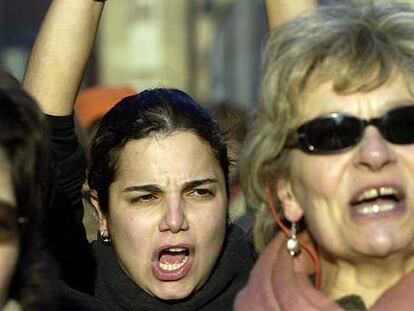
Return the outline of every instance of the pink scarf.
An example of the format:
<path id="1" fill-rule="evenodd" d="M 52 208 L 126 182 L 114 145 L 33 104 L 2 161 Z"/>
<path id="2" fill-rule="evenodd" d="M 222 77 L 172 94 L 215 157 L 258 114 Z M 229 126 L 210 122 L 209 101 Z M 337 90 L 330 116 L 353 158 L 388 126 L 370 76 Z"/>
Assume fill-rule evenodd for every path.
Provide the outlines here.
<path id="1" fill-rule="evenodd" d="M 280 311 L 343 311 L 344 309 L 321 292 L 314 287 L 309 280 L 308 275 L 312 273 L 312 265 L 308 255 L 302 251 L 298 256 L 293 259 L 288 253 L 285 247 L 286 243 L 286 239 L 281 233 L 270 243 L 260 256 L 254 268 L 251 273 L 249 281 L 247 285 L 238 295 L 235 303 L 234 310 L 239 311 L 267 311 L 271 310 Z M 414 273 L 410 273 L 402 279 L 399 283 L 387 290 L 373 306 L 368 310 L 377 311 L 387 311 L 391 310 L 406 311 L 414 310 Z"/>

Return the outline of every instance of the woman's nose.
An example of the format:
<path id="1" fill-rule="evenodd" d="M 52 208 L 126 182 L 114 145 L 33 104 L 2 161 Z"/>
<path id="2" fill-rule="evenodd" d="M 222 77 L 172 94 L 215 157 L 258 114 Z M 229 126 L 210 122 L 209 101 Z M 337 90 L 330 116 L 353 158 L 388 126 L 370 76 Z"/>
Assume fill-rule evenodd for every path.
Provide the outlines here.
<path id="1" fill-rule="evenodd" d="M 159 227 L 161 231 L 170 231 L 176 233 L 180 231 L 184 231 L 189 229 L 189 224 L 185 212 L 183 203 L 181 198 L 173 197 L 171 198 L 167 198 L 165 206 L 164 214 Z"/>
<path id="2" fill-rule="evenodd" d="M 377 171 L 381 169 L 385 166 L 392 163 L 396 161 L 396 156 L 394 152 L 393 147 L 381 134 L 377 128 L 373 126 L 368 126 L 365 131 L 361 140 L 359 144 L 355 159 L 356 165 L 368 169 L 372 171 Z"/>

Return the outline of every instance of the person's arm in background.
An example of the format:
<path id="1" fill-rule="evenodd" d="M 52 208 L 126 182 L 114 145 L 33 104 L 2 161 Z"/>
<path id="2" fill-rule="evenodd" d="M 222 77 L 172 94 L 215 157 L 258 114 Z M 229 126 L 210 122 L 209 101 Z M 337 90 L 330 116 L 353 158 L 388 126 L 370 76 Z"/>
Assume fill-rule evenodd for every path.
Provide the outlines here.
<path id="1" fill-rule="evenodd" d="M 300 15 L 309 10 L 313 9 L 317 4 L 318 0 L 263 0 L 265 6 L 269 30 L 270 30 Z"/>
<path id="2" fill-rule="evenodd" d="M 83 214 L 82 194 L 81 190 L 85 177 L 86 162 L 84 152 L 80 146 L 74 130 L 73 107 L 95 39 L 98 25 L 104 4 L 93 0 L 53 0 L 44 19 L 34 45 L 27 67 L 23 83 L 24 88 L 37 100 L 48 120 L 51 131 L 52 153 L 56 168 L 55 181 L 55 196 L 47 219 L 46 230 L 46 239 L 51 253 L 55 258 L 61 271 L 61 277 L 67 284 L 83 292 L 92 293 L 94 286 L 94 272 L 95 264 L 82 222 Z"/>
<path id="3" fill-rule="evenodd" d="M 60 116 L 72 114 L 73 107 L 95 39 L 99 20 L 104 6 L 103 2 L 91 0 L 53 0 L 42 24 L 31 53 L 23 82 L 24 88 L 37 100 L 45 114 Z"/>

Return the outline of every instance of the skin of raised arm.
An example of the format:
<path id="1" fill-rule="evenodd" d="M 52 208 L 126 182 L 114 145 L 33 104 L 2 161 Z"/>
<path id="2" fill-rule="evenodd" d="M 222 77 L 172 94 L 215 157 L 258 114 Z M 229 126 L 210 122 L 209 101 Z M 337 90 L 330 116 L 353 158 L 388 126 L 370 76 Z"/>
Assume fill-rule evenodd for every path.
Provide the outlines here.
<path id="1" fill-rule="evenodd" d="M 69 115 L 72 111 L 73 107 L 95 39 L 98 26 L 104 3 L 91 0 L 53 0 L 43 21 L 32 50 L 28 63 L 23 83 L 23 87 L 37 100 L 44 113 L 57 116 Z"/>
<path id="2" fill-rule="evenodd" d="M 310 10 L 317 6 L 317 0 L 263 0 L 265 6 L 269 31 L 276 27 L 300 15 L 305 12 Z"/>

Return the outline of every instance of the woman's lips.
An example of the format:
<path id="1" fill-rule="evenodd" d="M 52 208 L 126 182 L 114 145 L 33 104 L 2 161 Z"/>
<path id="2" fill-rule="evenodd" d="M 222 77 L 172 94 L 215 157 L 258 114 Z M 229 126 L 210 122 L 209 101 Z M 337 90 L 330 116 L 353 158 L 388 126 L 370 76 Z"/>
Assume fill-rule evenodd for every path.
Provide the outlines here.
<path id="1" fill-rule="evenodd" d="M 399 200 L 398 202 L 386 200 L 380 200 L 376 200 L 369 203 L 363 203 L 357 204 L 352 206 L 352 213 L 354 216 L 365 217 L 372 217 L 392 215 L 399 213 L 403 211 L 403 205 Z"/>
<path id="2" fill-rule="evenodd" d="M 380 185 L 382 186 L 368 187 L 356 193 L 350 203 L 351 209 L 351 215 L 353 218 L 360 219 L 395 216 L 400 214 L 405 211 L 404 197 L 404 193 L 398 186 L 392 185 Z"/>
<path id="3" fill-rule="evenodd" d="M 152 263 L 152 270 L 154 277 L 161 281 L 175 281 L 179 280 L 183 278 L 188 274 L 192 267 L 194 259 L 194 249 L 192 245 L 186 244 L 175 244 L 173 245 L 164 245 L 158 248 L 154 253 Z"/>

